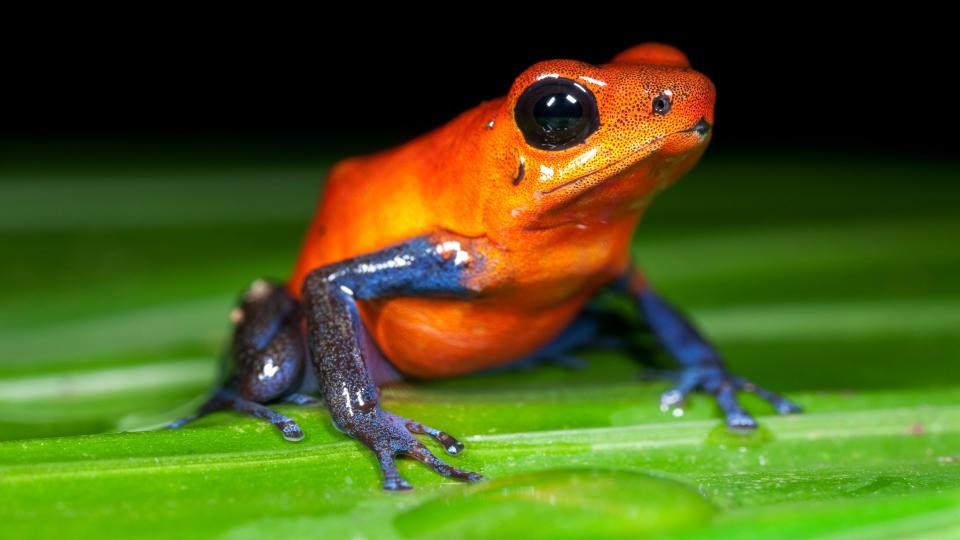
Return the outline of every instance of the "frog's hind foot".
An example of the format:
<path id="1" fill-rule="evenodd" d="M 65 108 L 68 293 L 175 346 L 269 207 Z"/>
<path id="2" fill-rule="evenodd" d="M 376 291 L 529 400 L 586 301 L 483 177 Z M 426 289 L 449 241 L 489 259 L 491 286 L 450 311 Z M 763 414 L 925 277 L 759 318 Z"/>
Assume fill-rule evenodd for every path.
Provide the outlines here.
<path id="1" fill-rule="evenodd" d="M 220 410 L 231 410 L 265 420 L 269 422 L 280 431 L 285 440 L 296 442 L 304 439 L 304 433 L 295 420 L 277 412 L 264 405 L 243 398 L 229 390 L 221 389 L 202 406 L 196 414 L 173 421 L 167 425 L 167 429 L 175 429 L 183 426 L 188 423 Z"/>
<path id="2" fill-rule="evenodd" d="M 742 377 L 737 376 L 718 366 L 706 366 L 704 367 L 690 367 L 675 371 L 658 372 L 659 378 L 670 378 L 676 381 L 675 386 L 662 394 L 659 407 L 665 412 L 682 410 L 690 393 L 700 390 L 712 395 L 726 418 L 727 426 L 736 429 L 752 429 L 757 427 L 757 421 L 739 404 L 737 393 L 742 391 L 752 393 L 770 403 L 780 415 L 800 413 L 802 409 L 799 405 L 780 395 L 757 385 Z"/>

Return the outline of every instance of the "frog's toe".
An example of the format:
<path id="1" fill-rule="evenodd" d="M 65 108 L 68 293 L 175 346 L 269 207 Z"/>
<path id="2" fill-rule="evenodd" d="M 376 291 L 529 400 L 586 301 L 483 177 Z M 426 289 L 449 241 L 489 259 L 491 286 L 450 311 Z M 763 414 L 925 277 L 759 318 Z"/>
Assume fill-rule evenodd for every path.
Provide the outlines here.
<path id="1" fill-rule="evenodd" d="M 801 413 L 803 409 L 801 406 L 778 394 L 757 385 L 743 378 L 737 377 L 736 380 L 738 388 L 744 391 L 750 392 L 769 402 L 779 414 L 783 415 Z"/>
<path id="2" fill-rule="evenodd" d="M 717 387 L 711 386 L 707 389 L 714 394 L 716 402 L 725 415 L 727 424 L 730 428 L 737 429 L 754 429 L 758 425 L 755 419 L 746 411 L 739 404 L 736 393 L 738 389 L 733 380 L 725 379 L 719 383 Z"/>
<path id="3" fill-rule="evenodd" d="M 177 420 L 167 425 L 168 429 L 178 428 L 187 423 L 207 415 L 213 412 L 226 409 L 234 411 L 267 421 L 280 431 L 284 439 L 294 442 L 304 439 L 304 433 L 295 420 L 277 412 L 262 404 L 239 396 L 234 390 L 220 389 L 201 407 L 195 415 Z"/>
<path id="4" fill-rule="evenodd" d="M 726 422 L 727 426 L 733 429 L 740 430 L 751 430 L 758 427 L 757 421 L 748 413 L 742 410 L 727 413 Z"/>
<path id="5" fill-rule="evenodd" d="M 296 422 L 291 420 L 290 422 L 283 425 L 278 425 L 285 440 L 293 442 L 301 441 L 305 436 L 305 434 Z"/>
<path id="6" fill-rule="evenodd" d="M 470 482 L 482 480 L 482 476 L 476 473 L 460 469 L 444 462 L 435 456 L 418 440 L 408 434 L 389 441 L 376 451 L 377 458 L 384 477 L 383 489 L 389 491 L 400 491 L 413 489 L 412 487 L 398 472 L 394 457 L 398 454 L 412 458 L 428 466 L 437 473 L 445 477 Z"/>
<path id="7" fill-rule="evenodd" d="M 404 491 L 413 489 L 413 486 L 400 475 L 394 460 L 394 450 L 387 448 L 383 448 L 376 452 L 378 462 L 384 477 L 383 489 L 387 491 Z"/>
<path id="8" fill-rule="evenodd" d="M 687 395 L 675 387 L 661 394 L 660 403 L 660 410 L 664 412 L 682 411 L 678 413 L 674 413 L 675 416 L 681 416 L 686 404 Z"/>
<path id="9" fill-rule="evenodd" d="M 413 486 L 407 481 L 399 476 L 384 479 L 383 489 L 387 491 L 403 491 L 412 490 Z"/>
<path id="10" fill-rule="evenodd" d="M 379 407 L 376 414 L 370 417 L 370 423 L 359 424 L 350 431 L 373 449 L 377 456 L 384 478 L 384 489 L 392 491 L 411 489 L 410 485 L 400 477 L 395 464 L 394 457 L 399 455 L 412 458 L 428 466 L 437 473 L 445 477 L 470 482 L 475 482 L 483 478 L 480 474 L 463 470 L 448 464 L 436 457 L 421 441 L 416 438 L 414 434 L 427 434 L 442 444 L 447 453 L 457 455 L 463 451 L 464 445 L 458 440 L 446 433 L 426 425 L 397 415 Z M 363 429 L 357 429 L 362 425 Z"/>
<path id="11" fill-rule="evenodd" d="M 440 443 L 446 452 L 451 455 L 459 455 L 465 448 L 464 444 L 454 437 L 445 432 L 418 422 L 394 414 L 384 409 L 383 413 L 393 424 L 402 426 L 408 431 L 415 434 L 426 434 L 433 438 Z"/>
<path id="12" fill-rule="evenodd" d="M 464 444 L 457 439 L 445 432 L 421 424 L 417 424 L 423 431 L 412 430 L 408 424 L 408 429 L 414 433 L 424 433 L 429 435 L 440 443 L 448 454 L 453 455 L 459 455 L 465 448 Z"/>
<path id="13" fill-rule="evenodd" d="M 705 381 L 710 374 L 698 369 L 688 369 L 681 371 L 662 371 L 654 372 L 661 378 L 667 378 L 676 380 L 677 382 L 675 386 L 662 394 L 660 401 L 660 409 L 664 412 L 671 412 L 676 416 L 681 416 L 687 401 L 689 394 L 698 388 L 704 386 Z"/>
<path id="14" fill-rule="evenodd" d="M 405 453 L 407 455 L 429 466 L 436 472 L 442 476 L 468 482 L 475 482 L 483 479 L 482 475 L 470 471 L 466 471 L 450 465 L 441 460 L 432 454 L 426 447 L 419 443 L 411 446 Z"/>
<path id="15" fill-rule="evenodd" d="M 661 395 L 660 408 L 666 412 L 673 412 L 674 416 L 680 416 L 686 403 L 688 395 L 694 391 L 701 390 L 713 395 L 717 404 L 723 413 L 728 426 L 735 429 L 753 429 L 757 427 L 757 422 L 739 403 L 737 396 L 738 391 L 751 392 L 769 402 L 779 414 L 791 414 L 801 412 L 802 408 L 786 398 L 756 385 L 741 377 L 733 376 L 720 366 L 686 368 L 670 377 L 677 380 L 677 384 Z"/>

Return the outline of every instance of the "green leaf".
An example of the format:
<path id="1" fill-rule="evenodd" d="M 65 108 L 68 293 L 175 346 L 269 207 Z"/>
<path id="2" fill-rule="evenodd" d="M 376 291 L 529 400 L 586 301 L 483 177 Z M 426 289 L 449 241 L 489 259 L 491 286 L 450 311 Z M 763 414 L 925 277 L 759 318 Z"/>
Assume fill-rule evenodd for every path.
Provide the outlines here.
<path id="1" fill-rule="evenodd" d="M 402 536 L 413 538 L 504 538 L 523 530 L 525 538 L 580 538 L 617 536 L 629 531 L 631 536 L 659 534 L 703 526 L 716 510 L 701 494 L 685 483 L 624 469 L 603 470 L 595 469 L 557 469 L 511 476 L 467 489 L 458 495 L 436 498 L 399 514 L 393 523 Z M 533 523 L 542 523 L 537 527 L 529 527 Z"/>
<path id="2" fill-rule="evenodd" d="M 374 456 L 333 428 L 324 410 L 284 405 L 277 408 L 299 420 L 308 436 L 300 443 L 286 442 L 269 424 L 221 412 L 176 431 L 156 429 L 197 406 L 214 380 L 232 298 L 257 275 L 284 276 L 293 262 L 325 160 L 265 158 L 242 168 L 179 159 L 176 163 L 141 163 L 114 169 L 88 163 L 43 170 L 13 163 L 0 183 L 0 257 L 15 264 L 0 265 L 0 501 L 0 537 L 313 538 L 660 538 L 879 538 L 960 537 L 960 252 L 953 247 L 960 236 L 960 178 L 945 164 L 710 156 L 652 207 L 635 244 L 635 256 L 661 290 L 689 310 L 717 342 L 736 371 L 764 385 L 788 393 L 807 409 L 804 415 L 778 418 L 761 400 L 745 395 L 742 403 L 761 418 L 762 430 L 749 435 L 727 432 L 711 400 L 697 395 L 681 418 L 662 414 L 655 405 L 667 383 L 641 381 L 635 361 L 618 353 L 590 351 L 582 371 L 549 366 L 389 387 L 383 394 L 386 408 L 452 432 L 468 444 L 463 455 L 445 459 L 491 478 L 473 487 L 449 481 L 408 460 L 400 471 L 417 487 L 410 493 L 382 493 Z"/>

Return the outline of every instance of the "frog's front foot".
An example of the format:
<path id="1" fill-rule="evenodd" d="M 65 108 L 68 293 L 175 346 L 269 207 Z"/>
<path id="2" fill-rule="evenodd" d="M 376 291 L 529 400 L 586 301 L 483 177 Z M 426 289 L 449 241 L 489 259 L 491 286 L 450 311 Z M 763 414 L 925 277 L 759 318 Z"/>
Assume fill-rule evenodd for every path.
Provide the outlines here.
<path id="1" fill-rule="evenodd" d="M 732 428 L 743 429 L 751 429 L 757 426 L 756 420 L 745 410 L 740 405 L 737 399 L 737 392 L 744 391 L 753 393 L 772 404 L 778 414 L 789 414 L 802 412 L 802 408 L 785 397 L 756 385 L 746 379 L 732 374 L 723 366 L 692 366 L 670 374 L 677 381 L 676 385 L 661 395 L 660 408 L 666 412 L 683 408 L 688 395 L 694 391 L 702 391 L 712 394 L 725 416 L 727 425 Z"/>
<path id="2" fill-rule="evenodd" d="M 465 447 L 456 439 L 444 432 L 394 414 L 378 406 L 367 411 L 359 412 L 337 423 L 338 427 L 370 448 L 376 456 L 384 476 L 384 489 L 391 491 L 412 489 L 411 485 L 400 476 L 394 460 L 396 456 L 408 456 L 425 464 L 442 476 L 464 481 L 473 482 L 484 479 L 480 474 L 459 469 L 444 462 L 435 456 L 413 434 L 427 434 L 437 440 L 450 455 L 458 455 Z"/>

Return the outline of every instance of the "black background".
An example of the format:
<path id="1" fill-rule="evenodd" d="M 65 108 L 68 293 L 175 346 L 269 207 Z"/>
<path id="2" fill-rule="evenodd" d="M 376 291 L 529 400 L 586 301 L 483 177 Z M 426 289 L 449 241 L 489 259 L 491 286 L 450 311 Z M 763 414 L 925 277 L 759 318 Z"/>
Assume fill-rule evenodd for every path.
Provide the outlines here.
<path id="1" fill-rule="evenodd" d="M 957 86 L 951 81 L 956 67 L 949 21 L 934 14 L 912 19 L 867 20 L 866 15 L 835 22 L 824 7 L 801 13 L 722 12 L 705 16 L 682 4 L 651 5 L 636 14 L 618 14 L 612 5 L 601 6 L 611 20 L 601 23 L 587 5 L 574 14 L 551 5 L 532 15 L 487 14 L 481 5 L 454 19 L 376 27 L 355 16 L 332 20 L 306 16 L 236 23 L 218 19 L 189 23 L 115 25 L 106 29 L 74 29 L 59 39 L 22 41 L 13 62 L 2 134 L 18 139 L 183 136 L 351 138 L 369 136 L 402 138 L 431 129 L 482 100 L 503 95 L 519 72 L 537 60 L 566 57 L 600 64 L 631 44 L 649 41 L 672 43 L 686 52 L 696 68 L 713 78 L 718 90 L 716 143 L 732 147 L 739 145 L 952 154 L 957 112 Z M 746 21 L 735 28 L 719 19 Z"/>

